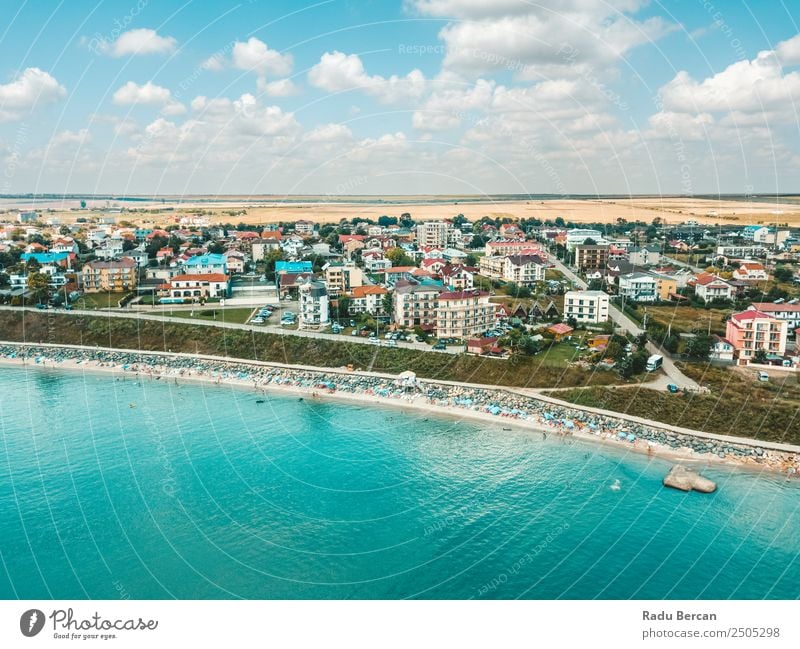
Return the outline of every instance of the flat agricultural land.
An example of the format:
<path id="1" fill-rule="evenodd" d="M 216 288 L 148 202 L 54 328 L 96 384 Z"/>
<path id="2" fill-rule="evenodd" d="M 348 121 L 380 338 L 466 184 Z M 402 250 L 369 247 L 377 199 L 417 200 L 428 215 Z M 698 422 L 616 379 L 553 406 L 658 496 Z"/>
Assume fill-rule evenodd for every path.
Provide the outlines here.
<path id="1" fill-rule="evenodd" d="M 647 306 L 647 317 L 664 326 L 665 328 L 671 326 L 675 333 L 683 332 L 690 333 L 696 329 L 708 331 L 710 323 L 710 332 L 724 335 L 726 327 L 725 317 L 731 313 L 731 309 L 726 310 L 713 308 L 706 309 L 689 306 Z M 640 308 L 640 314 L 645 313 Z"/>
<path id="2" fill-rule="evenodd" d="M 205 211 L 210 222 L 264 224 L 308 219 L 321 224 L 360 217 L 375 219 L 382 215 L 398 217 L 407 212 L 417 221 L 442 219 L 461 214 L 472 220 L 483 217 L 536 218 L 543 220 L 554 220 L 558 217 L 577 223 L 614 223 L 619 219 L 650 222 L 657 217 L 669 224 L 676 224 L 691 219 L 703 224 L 723 224 L 740 225 L 766 223 L 800 226 L 800 198 L 782 197 L 783 202 L 739 199 L 723 200 L 686 197 L 648 197 L 585 199 L 513 200 L 476 200 L 472 197 L 380 197 L 355 197 L 324 202 L 311 202 L 315 197 L 297 197 L 296 202 L 278 202 L 275 197 L 227 198 L 216 200 L 186 197 L 166 208 L 161 202 L 110 203 L 147 212 L 124 212 L 115 218 L 141 225 L 166 225 L 185 215 Z M 78 204 L 72 205 L 69 201 L 42 205 L 38 209 L 50 207 L 56 211 L 51 214 L 65 223 L 81 217 L 90 217 L 98 212 L 69 211 Z M 233 215 L 227 212 L 246 209 L 246 215 Z M 98 206 L 106 201 L 89 201 L 89 207 Z M 9 203 L 2 206 L 10 209 L 14 207 Z"/>

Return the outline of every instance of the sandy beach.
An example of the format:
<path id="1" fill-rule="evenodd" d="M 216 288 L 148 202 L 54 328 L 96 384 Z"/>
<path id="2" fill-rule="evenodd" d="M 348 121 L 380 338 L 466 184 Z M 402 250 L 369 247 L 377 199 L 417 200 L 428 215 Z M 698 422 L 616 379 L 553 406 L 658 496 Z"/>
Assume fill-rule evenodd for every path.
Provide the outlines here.
<path id="1" fill-rule="evenodd" d="M 165 226 L 185 216 L 203 212 L 210 223 L 230 223 L 265 224 L 306 219 L 322 224 L 358 217 L 376 219 L 383 215 L 398 217 L 407 212 L 417 221 L 446 219 L 461 213 L 472 221 L 485 216 L 516 219 L 531 218 L 554 221 L 558 217 L 577 223 L 614 223 L 619 220 L 652 222 L 656 217 L 666 224 L 676 225 L 690 219 L 705 225 L 785 224 L 789 226 L 800 226 L 800 201 L 795 197 L 770 200 L 763 198 L 755 200 L 735 199 L 723 200 L 689 197 L 645 197 L 578 199 L 556 198 L 540 200 L 505 200 L 486 198 L 447 196 L 436 197 L 390 196 L 378 198 L 353 196 L 330 199 L 323 197 L 286 197 L 286 201 L 276 197 L 226 197 L 217 200 L 181 197 L 179 202 L 166 206 L 156 201 L 119 202 L 109 201 L 112 205 L 137 212 L 126 211 L 113 215 L 117 222 L 125 221 L 142 226 Z M 42 202 L 42 208 L 55 210 L 48 215 L 67 223 L 97 212 L 74 211 L 79 201 Z M 233 215 L 228 212 L 239 210 L 247 213 Z M 3 206 L 11 210 L 12 202 Z M 97 207 L 106 202 L 95 201 Z"/>
<path id="2" fill-rule="evenodd" d="M 759 471 L 777 472 L 789 476 L 800 476 L 797 454 L 749 444 L 723 444 L 727 451 L 722 458 L 718 452 L 699 452 L 691 447 L 664 444 L 664 430 L 656 426 L 636 425 L 612 414 L 600 416 L 565 404 L 559 405 L 499 389 L 463 387 L 431 381 L 415 381 L 321 368 L 309 371 L 272 363 L 259 363 L 234 359 L 195 358 L 189 355 L 127 352 L 75 347 L 2 344 L 0 348 L 0 366 L 99 374 L 126 379 L 202 384 L 254 391 L 265 395 L 271 393 L 308 399 L 332 400 L 360 405 L 375 405 L 452 419 L 467 419 L 509 429 L 514 428 L 545 436 L 553 435 L 567 443 L 577 440 L 603 444 L 625 452 L 633 452 L 700 467 L 719 464 Z"/>

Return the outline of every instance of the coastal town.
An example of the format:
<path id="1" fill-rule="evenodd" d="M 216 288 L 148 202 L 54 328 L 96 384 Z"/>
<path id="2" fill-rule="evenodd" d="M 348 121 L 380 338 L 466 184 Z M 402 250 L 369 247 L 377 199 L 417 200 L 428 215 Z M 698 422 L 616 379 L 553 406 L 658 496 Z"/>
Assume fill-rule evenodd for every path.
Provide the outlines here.
<path id="1" fill-rule="evenodd" d="M 39 211 L 10 211 L 0 216 L 0 303 L 11 307 L 149 314 L 248 326 L 285 335 L 309 335 L 383 346 L 402 346 L 444 353 L 476 355 L 500 361 L 519 355 L 543 355 L 628 377 L 664 367 L 671 390 L 698 387 L 670 364 L 671 359 L 710 362 L 723 366 L 751 367 L 761 381 L 769 381 L 769 371 L 796 373 L 800 364 L 797 333 L 800 328 L 800 230 L 775 224 L 702 226 L 692 219 L 667 225 L 661 218 L 590 225 L 567 222 L 485 217 L 472 223 L 461 214 L 442 220 L 414 219 L 410 213 L 373 219 L 359 217 L 323 226 L 311 220 L 258 225 L 217 221 L 200 212 L 128 213 L 118 209 L 75 210 L 68 222 Z"/>

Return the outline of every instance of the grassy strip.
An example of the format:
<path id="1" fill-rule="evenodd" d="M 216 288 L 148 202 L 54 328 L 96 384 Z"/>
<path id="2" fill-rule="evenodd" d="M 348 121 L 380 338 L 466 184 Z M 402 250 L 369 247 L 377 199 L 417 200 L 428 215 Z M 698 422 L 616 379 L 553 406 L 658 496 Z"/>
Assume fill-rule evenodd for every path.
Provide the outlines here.
<path id="1" fill-rule="evenodd" d="M 632 414 L 675 425 L 718 434 L 761 439 L 777 442 L 800 444 L 800 388 L 794 375 L 775 376 L 769 384 L 759 383 L 737 371 L 703 365 L 682 364 L 682 371 L 711 389 L 711 394 L 677 395 L 646 389 L 611 389 L 600 387 L 556 392 L 552 396 L 577 404 Z"/>
<path id="2" fill-rule="evenodd" d="M 0 316 L 0 339 L 37 343 L 94 345 L 152 351 L 167 351 L 208 354 L 256 360 L 330 367 L 339 367 L 351 364 L 359 370 L 371 367 L 373 371 L 395 373 L 410 370 L 422 377 L 492 385 L 526 387 L 574 387 L 592 385 L 608 385 L 621 382 L 614 372 L 596 372 L 573 368 L 554 367 L 539 357 L 519 357 L 509 361 L 376 346 L 296 336 L 234 330 L 189 324 L 115 318 L 111 315 L 94 317 L 65 314 L 12 311 L 1 311 Z"/>

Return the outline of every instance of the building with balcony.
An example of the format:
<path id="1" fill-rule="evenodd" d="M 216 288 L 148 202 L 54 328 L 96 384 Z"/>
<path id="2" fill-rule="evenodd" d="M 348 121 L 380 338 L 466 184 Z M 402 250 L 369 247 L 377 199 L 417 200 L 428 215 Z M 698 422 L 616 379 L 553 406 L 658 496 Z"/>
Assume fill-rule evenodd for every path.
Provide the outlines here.
<path id="1" fill-rule="evenodd" d="M 735 289 L 733 285 L 715 275 L 708 273 L 700 273 L 695 277 L 694 284 L 696 296 L 708 303 L 709 302 L 734 299 Z"/>
<path id="2" fill-rule="evenodd" d="M 396 325 L 412 328 L 418 326 L 431 329 L 435 327 L 436 321 L 437 298 L 442 289 L 440 285 L 427 282 L 416 282 L 412 280 L 402 280 L 396 283 L 393 298 L 394 306 L 394 321 Z"/>
<path id="3" fill-rule="evenodd" d="M 465 339 L 474 337 L 492 328 L 495 323 L 496 305 L 490 302 L 488 292 L 473 289 L 465 291 L 444 292 L 438 295 L 436 310 L 436 333 L 438 337 Z"/>
<path id="4" fill-rule="evenodd" d="M 349 299 L 348 313 L 352 315 L 360 313 L 367 313 L 373 315 L 381 315 L 384 311 L 384 298 L 388 294 L 388 290 L 379 286 L 368 285 L 353 288 L 348 295 Z"/>
<path id="5" fill-rule="evenodd" d="M 126 257 L 118 260 L 102 261 L 92 261 L 85 264 L 81 272 L 81 278 L 84 291 L 88 293 L 101 292 L 123 292 L 134 290 L 137 284 L 137 264 L 133 259 Z"/>
<path id="6" fill-rule="evenodd" d="M 760 302 L 752 303 L 750 307 L 786 323 L 789 331 L 793 331 L 800 327 L 800 304 L 779 303 L 771 303 Z"/>
<path id="7" fill-rule="evenodd" d="M 564 296 L 564 319 L 574 318 L 579 323 L 599 324 L 609 320 L 609 306 L 610 298 L 608 294 L 602 291 L 592 290 L 588 291 L 567 291 Z"/>
<path id="8" fill-rule="evenodd" d="M 299 329 L 317 329 L 326 326 L 329 322 L 329 297 L 324 283 L 310 279 L 299 282 Z"/>
<path id="9" fill-rule="evenodd" d="M 618 276 L 618 293 L 623 299 L 638 302 L 653 302 L 657 300 L 658 296 L 658 281 L 653 275 L 642 272 L 633 272 Z"/>
<path id="10" fill-rule="evenodd" d="M 601 244 L 581 244 L 574 247 L 575 259 L 575 266 L 579 272 L 584 272 L 596 270 L 604 270 L 608 264 L 609 258 L 609 246 Z"/>
<path id="11" fill-rule="evenodd" d="M 746 364 L 754 359 L 757 352 L 762 351 L 769 355 L 780 356 L 785 355 L 788 329 L 787 323 L 759 310 L 752 308 L 742 312 L 732 314 L 726 325 L 726 340 L 730 342 L 734 349 L 736 358 L 740 364 Z"/>

